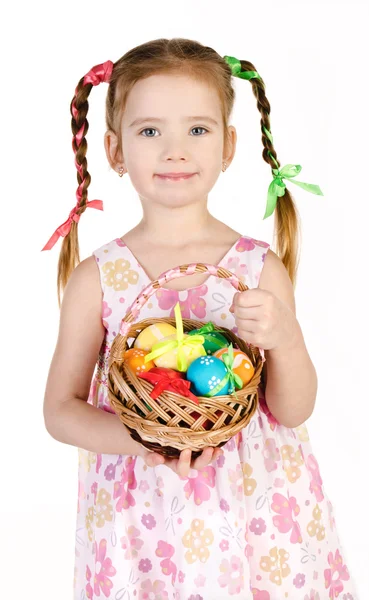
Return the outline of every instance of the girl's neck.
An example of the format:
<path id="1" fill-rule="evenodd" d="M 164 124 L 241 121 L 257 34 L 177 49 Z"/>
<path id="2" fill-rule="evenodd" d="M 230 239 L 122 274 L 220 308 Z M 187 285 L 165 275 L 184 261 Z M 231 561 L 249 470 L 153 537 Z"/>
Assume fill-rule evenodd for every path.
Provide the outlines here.
<path id="1" fill-rule="evenodd" d="M 190 244 L 200 239 L 210 236 L 215 229 L 219 226 L 219 221 L 210 214 L 207 207 L 201 206 L 196 207 L 190 206 L 176 209 L 163 207 L 158 208 L 154 207 L 148 210 L 144 210 L 144 216 L 138 225 L 134 228 L 135 234 L 145 238 L 154 244 L 173 246 L 177 246 L 181 242 L 185 244 Z"/>

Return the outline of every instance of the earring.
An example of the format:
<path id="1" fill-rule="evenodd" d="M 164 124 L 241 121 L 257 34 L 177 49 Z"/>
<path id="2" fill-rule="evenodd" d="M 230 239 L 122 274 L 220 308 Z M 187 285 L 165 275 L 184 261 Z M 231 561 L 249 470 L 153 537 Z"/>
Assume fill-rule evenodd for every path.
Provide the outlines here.
<path id="1" fill-rule="evenodd" d="M 227 167 L 226 161 L 225 163 L 224 161 L 222 170 L 224 173 Z"/>
<path id="2" fill-rule="evenodd" d="M 121 178 L 123 176 L 124 168 L 122 167 L 120 168 L 118 173 Z"/>

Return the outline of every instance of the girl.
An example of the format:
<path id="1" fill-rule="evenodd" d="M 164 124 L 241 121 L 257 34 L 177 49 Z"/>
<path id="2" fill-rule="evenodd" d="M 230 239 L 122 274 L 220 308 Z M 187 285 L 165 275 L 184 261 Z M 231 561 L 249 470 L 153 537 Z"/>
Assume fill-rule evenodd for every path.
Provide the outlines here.
<path id="1" fill-rule="evenodd" d="M 332 505 L 327 496 L 304 422 L 313 412 L 318 382 L 295 312 L 297 211 L 283 179 L 294 177 L 302 167 L 293 164 L 280 169 L 269 124 L 270 107 L 262 79 L 251 63 L 220 55 L 212 49 L 186 39 L 159 39 L 130 50 L 114 64 L 110 60 L 96 67 L 80 80 L 71 103 L 73 142 L 78 181 L 77 204 L 43 249 L 50 249 L 60 236 L 64 236 L 58 267 L 58 299 L 63 289 L 59 335 L 47 382 L 44 405 L 45 427 L 56 440 L 79 447 L 79 470 L 74 599 L 220 600 L 225 598 L 263 600 L 352 600 L 357 597 L 337 532 Z M 265 352 L 263 376 L 259 389 L 259 408 L 248 425 L 220 449 L 206 448 L 195 461 L 187 450 L 176 460 L 167 460 L 134 441 L 109 405 L 107 390 L 108 353 L 124 315 L 143 287 L 169 268 L 192 262 L 205 262 L 231 269 L 251 289 L 237 294 L 228 282 L 198 273 L 168 284 L 156 292 L 140 313 L 140 318 L 174 316 L 174 306 L 179 300 L 183 316 L 224 325 Z M 261 116 L 263 159 L 271 166 L 273 175 L 264 219 L 276 210 L 277 254 L 267 244 L 234 230 L 212 216 L 207 207 L 208 194 L 220 174 L 232 163 L 236 146 L 236 129 L 228 124 L 235 97 L 232 74 L 250 81 Z M 102 201 L 86 201 L 90 177 L 86 162 L 88 96 L 94 84 L 107 81 L 105 149 L 109 163 L 120 176 L 128 172 L 142 204 L 143 217 L 136 227 L 95 250 L 91 257 L 79 262 L 77 223 L 87 207 L 102 209 Z M 322 194 L 320 187 L 290 180 L 311 192 Z"/>

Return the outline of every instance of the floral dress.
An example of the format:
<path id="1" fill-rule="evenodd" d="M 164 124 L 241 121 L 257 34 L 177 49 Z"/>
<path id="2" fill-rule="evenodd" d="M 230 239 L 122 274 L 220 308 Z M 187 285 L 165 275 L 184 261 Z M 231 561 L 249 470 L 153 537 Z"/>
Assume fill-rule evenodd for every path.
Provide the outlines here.
<path id="1" fill-rule="evenodd" d="M 224 455 L 202 470 L 191 469 L 187 477 L 180 477 L 164 465 L 149 468 L 140 456 L 101 454 L 79 449 L 78 495 L 74 581 L 74 600 L 109 598 L 113 600 L 222 600 L 229 598 L 240 600 L 358 600 L 337 531 L 332 505 L 325 492 L 317 460 L 313 453 L 305 424 L 292 429 L 279 424 L 267 408 L 262 382 L 259 387 L 259 405 L 250 423 L 223 446 Z M 118 237 L 93 252 L 99 269 L 103 294 L 102 317 L 106 332 L 92 382 L 88 401 L 102 410 L 113 412 L 107 394 L 107 364 L 111 345 L 119 330 L 122 319 L 142 289 L 152 282 L 124 242 Z M 139 318 L 174 316 L 174 307 L 179 300 L 183 317 L 216 323 L 237 332 L 233 314 L 228 311 L 236 291 L 228 281 L 210 275 L 204 284 L 180 291 L 160 287 L 142 308 Z M 228 251 L 219 264 L 234 273 L 250 288 L 257 288 L 269 244 L 244 235 L 240 237 Z"/>

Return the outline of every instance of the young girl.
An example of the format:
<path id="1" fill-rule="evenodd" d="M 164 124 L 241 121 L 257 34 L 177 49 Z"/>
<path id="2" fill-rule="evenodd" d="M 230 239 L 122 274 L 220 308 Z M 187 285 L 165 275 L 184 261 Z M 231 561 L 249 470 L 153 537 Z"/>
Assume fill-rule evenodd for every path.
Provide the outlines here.
<path id="1" fill-rule="evenodd" d="M 263 81 L 251 63 L 220 55 L 212 49 L 186 39 L 159 39 L 132 49 L 114 64 L 110 60 L 94 68 L 79 81 L 71 104 L 73 139 L 78 182 L 77 204 L 43 249 L 50 249 L 60 236 L 64 236 L 58 267 L 58 299 L 63 289 L 59 335 L 47 382 L 44 407 L 46 429 L 56 440 L 79 447 L 79 478 L 74 591 L 74 600 L 105 598 L 117 600 L 221 600 L 225 598 L 263 600 L 352 600 L 357 597 L 337 531 L 332 506 L 327 496 L 304 422 L 313 411 L 317 390 L 317 378 L 296 317 L 294 296 L 297 256 L 297 211 L 284 179 L 320 195 L 319 187 L 292 180 L 302 167 L 293 164 L 280 169 L 270 129 L 270 108 Z M 109 351 L 125 314 L 142 289 L 167 269 L 197 261 L 218 265 L 235 273 L 250 289 L 238 294 L 227 281 L 199 273 L 166 283 L 143 307 L 139 318 L 174 316 L 174 305 L 179 301 L 183 317 L 214 323 L 234 330 L 239 336 L 265 351 L 263 376 L 259 389 L 259 407 L 248 425 L 220 449 L 208 448 L 194 461 L 190 451 L 182 451 L 180 459 L 167 460 L 134 441 L 108 403 L 107 370 Z M 234 230 L 210 215 L 207 206 L 208 195 L 220 173 L 231 164 L 236 148 L 236 129 L 228 124 L 235 97 L 231 75 L 249 80 L 261 115 L 263 158 L 273 170 L 264 219 L 275 211 L 278 255 L 271 251 L 269 244 Z M 77 224 L 86 207 L 102 208 L 102 201 L 86 201 L 91 178 L 86 166 L 88 97 L 93 86 L 107 81 L 105 149 L 109 163 L 120 176 L 128 172 L 142 204 L 143 217 L 136 227 L 96 249 L 90 257 L 79 263 Z"/>

